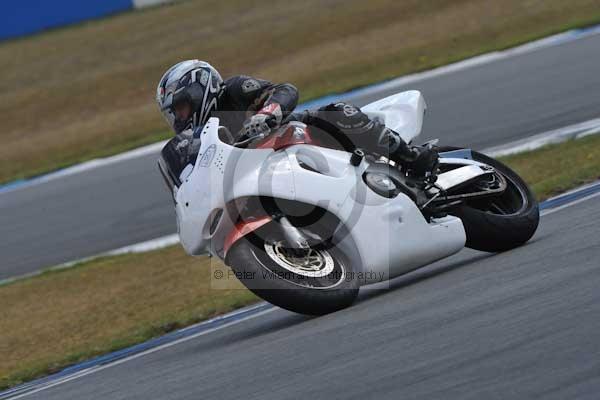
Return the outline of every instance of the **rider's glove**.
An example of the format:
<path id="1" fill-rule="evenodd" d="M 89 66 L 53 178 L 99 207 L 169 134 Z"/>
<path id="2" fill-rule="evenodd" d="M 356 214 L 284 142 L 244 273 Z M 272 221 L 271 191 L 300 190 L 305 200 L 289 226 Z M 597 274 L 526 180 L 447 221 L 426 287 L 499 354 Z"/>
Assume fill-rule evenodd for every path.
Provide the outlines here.
<path id="1" fill-rule="evenodd" d="M 270 129 L 269 123 L 272 118 L 272 116 L 264 114 L 256 114 L 251 117 L 244 122 L 243 129 L 245 135 L 249 138 L 257 136 L 261 134 L 265 134 L 269 132 L 271 128 Z"/>
<path id="2" fill-rule="evenodd" d="M 271 129 L 280 125 L 282 120 L 282 113 L 280 105 L 276 103 L 271 104 L 266 106 L 244 122 L 243 127 L 244 134 L 248 137 L 254 137 L 261 134 L 265 134 L 269 133 Z"/>

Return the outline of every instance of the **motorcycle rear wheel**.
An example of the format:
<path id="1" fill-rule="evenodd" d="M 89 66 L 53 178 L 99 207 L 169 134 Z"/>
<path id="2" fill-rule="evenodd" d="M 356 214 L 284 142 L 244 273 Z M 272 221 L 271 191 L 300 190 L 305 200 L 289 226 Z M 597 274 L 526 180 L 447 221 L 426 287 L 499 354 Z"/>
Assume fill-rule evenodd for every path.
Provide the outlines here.
<path id="1" fill-rule="evenodd" d="M 539 206 L 532 191 L 522 178 L 507 166 L 500 162 L 479 152 L 472 151 L 473 159 L 491 166 L 507 180 L 507 189 L 500 195 L 487 198 L 470 200 L 453 209 L 451 213 L 461 219 L 465 228 L 467 239 L 466 246 L 473 249 L 489 252 L 500 252 L 509 250 L 520 246 L 527 242 L 536 232 L 539 222 Z M 461 149 L 456 147 L 442 147 L 437 150 L 441 152 Z"/>

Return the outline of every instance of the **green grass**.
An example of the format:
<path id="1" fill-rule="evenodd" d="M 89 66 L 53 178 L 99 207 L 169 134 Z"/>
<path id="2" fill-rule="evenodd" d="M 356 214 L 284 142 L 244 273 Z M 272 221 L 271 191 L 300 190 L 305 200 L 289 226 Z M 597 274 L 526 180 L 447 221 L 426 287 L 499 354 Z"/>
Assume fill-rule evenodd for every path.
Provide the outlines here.
<path id="1" fill-rule="evenodd" d="M 194 258 L 185 255 L 179 246 L 144 254 L 133 254 L 97 259 L 63 270 L 49 271 L 37 276 L 0 286 L 0 390 L 58 370 L 68 365 L 135 344 L 194 323 L 257 302 L 258 298 L 245 289 L 235 280 L 224 282 L 219 286 L 211 284 L 211 273 L 216 269 L 226 269 L 223 265 L 206 257 Z"/>
<path id="2" fill-rule="evenodd" d="M 577 140 L 572 140 L 564 143 L 553 145 L 534 151 L 501 158 L 505 162 L 529 183 L 540 201 L 561 193 L 569 189 L 600 179 L 600 133 Z"/>
<path id="3" fill-rule="evenodd" d="M 258 298 L 243 288 L 235 278 L 218 280 L 212 279 L 216 270 L 222 270 L 227 277 L 227 268 L 218 262 L 206 257 L 193 258 L 186 255 L 178 245 L 166 249 L 140 254 L 133 254 L 92 260 L 71 268 L 46 272 L 40 275 L 6 284 L 0 287 L 0 390 L 60 369 L 71 364 L 102 354 L 129 346 L 216 315 L 256 302 Z M 574 187 L 600 178 L 600 134 L 501 159 L 518 172 L 532 187 L 540 200 Z"/>
<path id="4" fill-rule="evenodd" d="M 32 37 L 0 43 L 0 182 L 27 177 L 92 158 L 111 154 L 167 137 L 167 129 L 153 102 L 155 85 L 168 66 L 184 58 L 201 58 L 211 61 L 225 76 L 244 73 L 276 81 L 290 81 L 300 88 L 303 100 L 345 90 L 408 73 L 431 68 L 478 54 L 507 47 L 574 27 L 600 22 L 600 0 L 505 0 L 501 1 L 475 0 L 369 0 L 307 0 L 303 2 L 222 0 L 191 0 L 52 31 Z"/>

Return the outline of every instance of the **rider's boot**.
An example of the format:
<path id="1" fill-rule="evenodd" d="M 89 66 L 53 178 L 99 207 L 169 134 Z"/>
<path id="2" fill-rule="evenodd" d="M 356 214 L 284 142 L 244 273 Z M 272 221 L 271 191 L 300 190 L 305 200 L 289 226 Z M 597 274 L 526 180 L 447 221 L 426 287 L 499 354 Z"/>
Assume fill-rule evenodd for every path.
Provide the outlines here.
<path id="1" fill-rule="evenodd" d="M 429 174 L 433 173 L 438 163 L 438 155 L 437 151 L 430 147 L 426 146 L 411 146 L 404 141 L 398 133 L 388 128 L 384 128 L 379 137 L 378 146 L 387 150 L 387 154 L 389 155 L 389 159 L 399 164 L 414 177 L 419 178 L 423 178 Z"/>

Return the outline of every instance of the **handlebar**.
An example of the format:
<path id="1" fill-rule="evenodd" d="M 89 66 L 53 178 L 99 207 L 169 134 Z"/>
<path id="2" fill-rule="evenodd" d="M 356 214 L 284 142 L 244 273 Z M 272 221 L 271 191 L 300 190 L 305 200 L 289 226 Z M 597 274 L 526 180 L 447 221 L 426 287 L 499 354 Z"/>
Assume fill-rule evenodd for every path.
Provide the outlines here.
<path id="1" fill-rule="evenodd" d="M 262 139 L 269 135 L 273 129 L 278 127 L 279 125 L 276 120 L 272 115 L 271 118 L 266 119 L 266 123 L 270 130 L 268 133 L 262 133 L 255 136 L 249 137 L 244 133 L 243 134 L 243 129 L 238 132 L 238 136 L 240 137 L 240 141 L 231 144 L 235 147 L 240 147 L 245 146 L 252 142 L 256 140 Z"/>
<path id="2" fill-rule="evenodd" d="M 265 138 L 267 134 L 262 133 L 255 136 L 233 143 L 232 146 L 237 147 L 241 147 L 247 145 L 253 141 Z M 242 138 L 245 136 L 243 134 Z"/>

